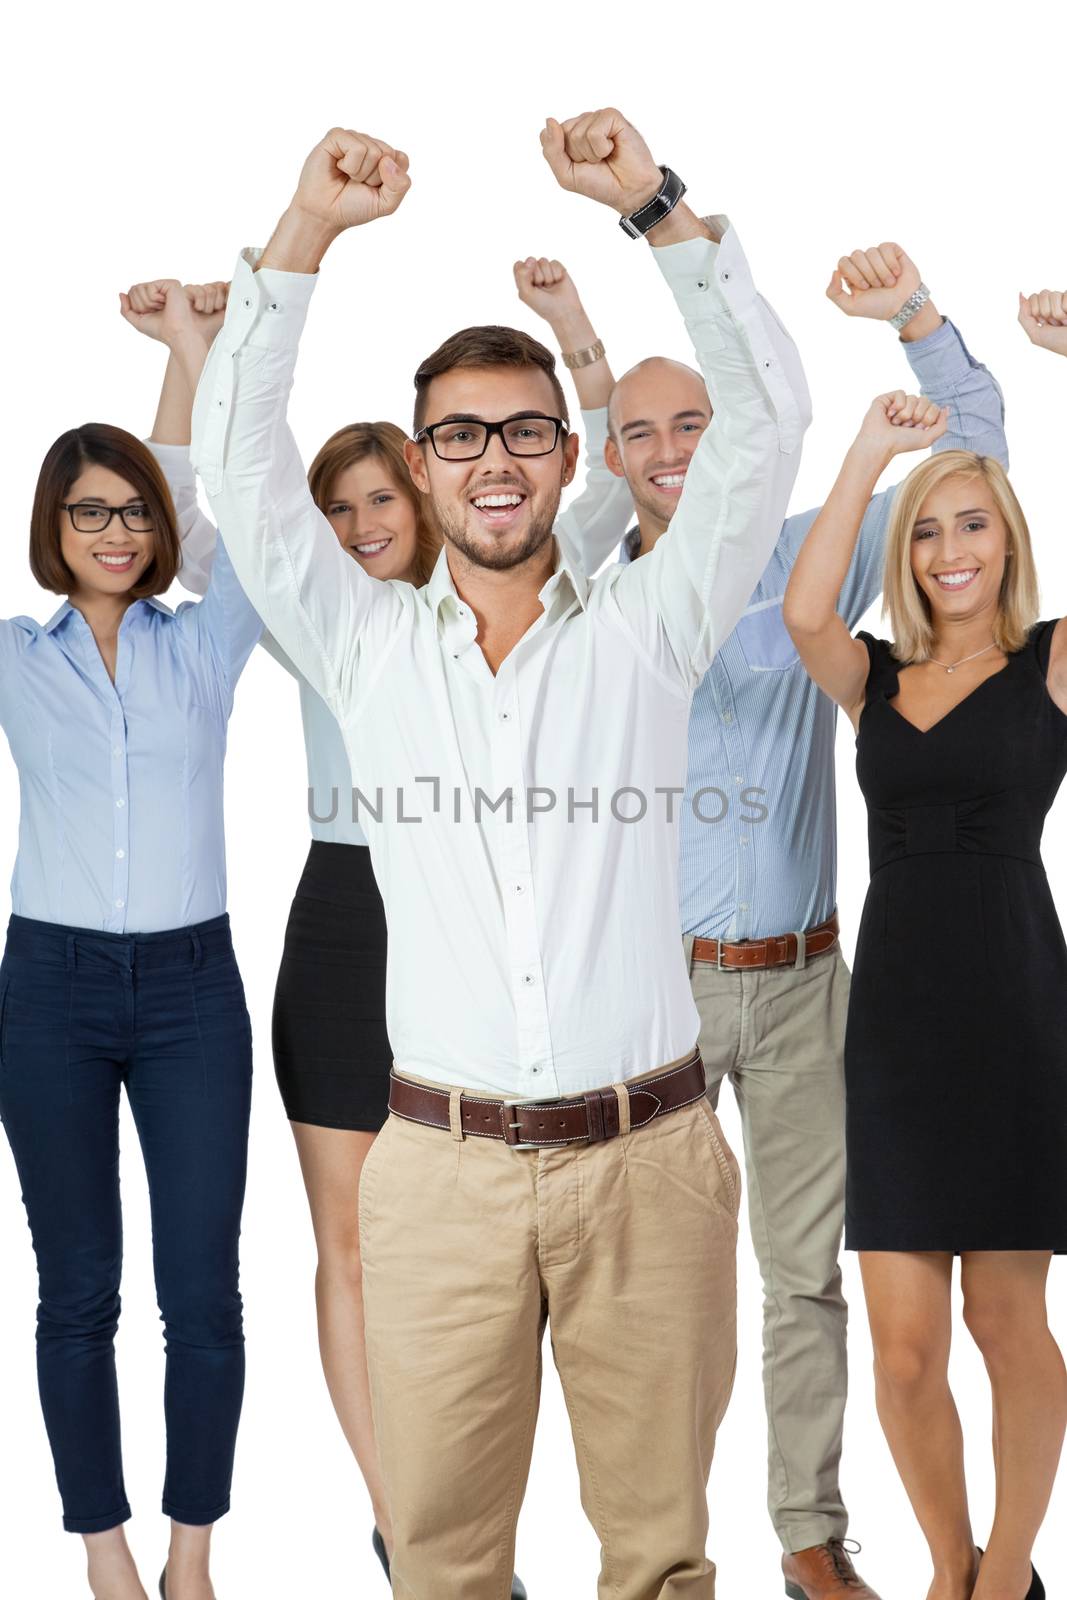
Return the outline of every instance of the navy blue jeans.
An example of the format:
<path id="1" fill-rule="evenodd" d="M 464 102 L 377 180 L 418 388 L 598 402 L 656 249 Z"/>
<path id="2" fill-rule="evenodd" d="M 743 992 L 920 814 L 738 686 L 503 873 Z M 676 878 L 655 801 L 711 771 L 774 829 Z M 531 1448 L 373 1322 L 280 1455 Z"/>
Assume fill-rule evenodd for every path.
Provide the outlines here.
<path id="1" fill-rule="evenodd" d="M 118 1525 L 130 1516 L 122 1469 L 114 1339 L 119 1316 L 122 1236 L 119 1184 L 119 1101 L 125 1084 L 143 1153 L 150 1190 L 155 1278 L 166 1343 L 165 1412 L 168 1450 L 163 1512 L 182 1523 L 208 1525 L 227 1511 L 244 1379 L 242 1308 L 238 1282 L 238 1243 L 245 1182 L 252 1067 L 251 1030 L 226 916 L 175 931 L 127 937 L 12 917 L 0 973 L 0 1114 L 18 1169 L 40 1275 L 37 1344 L 39 1389 L 68 1531 L 92 1534 Z"/>

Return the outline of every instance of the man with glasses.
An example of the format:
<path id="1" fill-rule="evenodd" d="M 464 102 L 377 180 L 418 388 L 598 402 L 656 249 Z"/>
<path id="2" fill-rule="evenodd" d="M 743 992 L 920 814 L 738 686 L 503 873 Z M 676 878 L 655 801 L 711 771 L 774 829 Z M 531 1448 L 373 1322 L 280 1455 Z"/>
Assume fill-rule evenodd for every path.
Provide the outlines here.
<path id="1" fill-rule="evenodd" d="M 705 1097 L 697 1020 L 677 933 L 676 799 L 684 784 L 689 699 L 768 560 L 797 468 L 809 403 L 796 349 L 758 297 L 734 230 L 717 233 L 680 202 L 684 186 L 615 110 L 545 126 L 542 148 L 560 184 L 614 208 L 631 237 L 646 236 L 683 315 L 719 416 L 692 461 L 684 500 L 653 557 L 589 582 L 552 535 L 562 490 L 573 478 L 578 450 L 549 352 L 513 329 L 473 328 L 451 337 L 418 369 L 410 473 L 439 520 L 445 547 L 427 587 L 375 583 L 342 553 L 312 502 L 285 413 L 300 331 L 322 256 L 341 231 L 395 211 L 409 185 L 406 156 L 366 136 L 336 129 L 309 155 L 295 196 L 262 256 L 238 262 L 226 318 L 197 389 L 192 450 L 242 581 L 268 626 L 338 716 L 353 768 L 383 791 L 382 819 L 367 830 L 389 918 L 388 1023 L 396 1058 L 390 1119 L 365 1165 L 360 1202 L 366 1324 L 376 1432 L 394 1521 L 393 1593 L 405 1600 L 499 1600 L 508 1583 L 538 1404 L 541 1336 L 547 1319 L 573 1427 L 585 1507 L 604 1546 L 600 1593 L 618 1600 L 712 1599 L 715 1568 L 706 1556 L 708 1467 L 735 1366 L 736 1165 Z M 182 357 L 194 383 L 204 356 L 191 340 Z"/>

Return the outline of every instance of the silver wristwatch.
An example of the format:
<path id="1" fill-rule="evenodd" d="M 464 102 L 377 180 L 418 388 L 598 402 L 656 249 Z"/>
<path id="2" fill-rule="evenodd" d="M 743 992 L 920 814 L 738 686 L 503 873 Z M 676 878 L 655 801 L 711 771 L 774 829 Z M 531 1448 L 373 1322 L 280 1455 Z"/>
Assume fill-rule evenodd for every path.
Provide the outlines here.
<path id="1" fill-rule="evenodd" d="M 911 320 L 929 299 L 932 291 L 921 281 L 917 288 L 908 298 L 897 313 L 889 319 L 890 325 L 898 332 Z"/>

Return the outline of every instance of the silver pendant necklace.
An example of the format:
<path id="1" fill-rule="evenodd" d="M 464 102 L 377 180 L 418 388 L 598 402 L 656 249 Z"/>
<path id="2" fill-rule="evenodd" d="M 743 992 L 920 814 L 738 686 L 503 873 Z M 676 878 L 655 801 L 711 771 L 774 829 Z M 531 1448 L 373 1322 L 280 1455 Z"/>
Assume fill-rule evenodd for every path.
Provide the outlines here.
<path id="1" fill-rule="evenodd" d="M 987 646 L 967 657 L 963 658 L 959 661 L 951 665 L 938 661 L 934 658 L 928 658 L 932 663 L 943 667 L 948 674 L 952 674 L 958 667 L 976 658 L 995 646 L 995 641 L 991 641 Z"/>

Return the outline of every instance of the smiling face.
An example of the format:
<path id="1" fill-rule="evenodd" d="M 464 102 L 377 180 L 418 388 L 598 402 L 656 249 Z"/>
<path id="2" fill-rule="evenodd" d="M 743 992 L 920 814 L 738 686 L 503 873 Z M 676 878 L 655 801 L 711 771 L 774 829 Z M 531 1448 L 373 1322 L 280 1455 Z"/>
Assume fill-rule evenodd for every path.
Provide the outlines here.
<path id="1" fill-rule="evenodd" d="M 132 507 L 145 509 L 145 500 L 128 481 L 107 467 L 90 463 L 73 482 L 63 500 L 68 504 L 96 508 L 95 517 L 100 526 L 82 531 L 75 527 L 70 511 L 60 510 L 60 552 L 73 577 L 70 598 L 122 595 L 139 583 L 155 554 L 155 531 L 129 531 L 118 514 L 112 516 L 106 527 L 107 507 Z M 88 509 L 79 516 L 79 521 L 94 521 L 94 511 Z"/>
<path id="2" fill-rule="evenodd" d="M 547 456 L 509 455 L 499 434 L 490 437 L 484 454 L 473 460 L 440 460 L 429 442 L 407 445 L 406 454 L 416 486 L 428 495 L 444 538 L 477 567 L 504 571 L 520 565 L 540 551 L 552 534 L 563 487 L 573 479 L 578 447 L 576 436 L 563 434 Z M 496 422 L 523 416 L 559 418 L 559 406 L 548 374 L 534 366 L 457 367 L 433 378 L 425 394 L 425 423 L 478 420 Z"/>
<path id="3" fill-rule="evenodd" d="M 370 455 L 342 469 L 332 483 L 324 510 L 339 542 L 369 574 L 378 578 L 412 581 L 417 551 L 417 514 L 409 494 L 402 492 L 382 456 Z"/>
<path id="4" fill-rule="evenodd" d="M 711 418 L 711 406 L 702 376 L 680 362 L 656 357 L 645 360 L 625 374 L 614 387 L 609 410 L 610 434 L 604 457 L 612 472 L 625 477 L 638 511 L 660 532 L 669 524 L 680 498 L 690 460 Z"/>
<path id="5" fill-rule="evenodd" d="M 912 575 L 929 604 L 935 627 L 940 620 L 967 621 L 986 612 L 997 615 L 1010 545 L 1009 529 L 988 484 L 982 476 L 955 476 L 940 483 L 922 500 L 913 529 L 910 548 Z"/>

